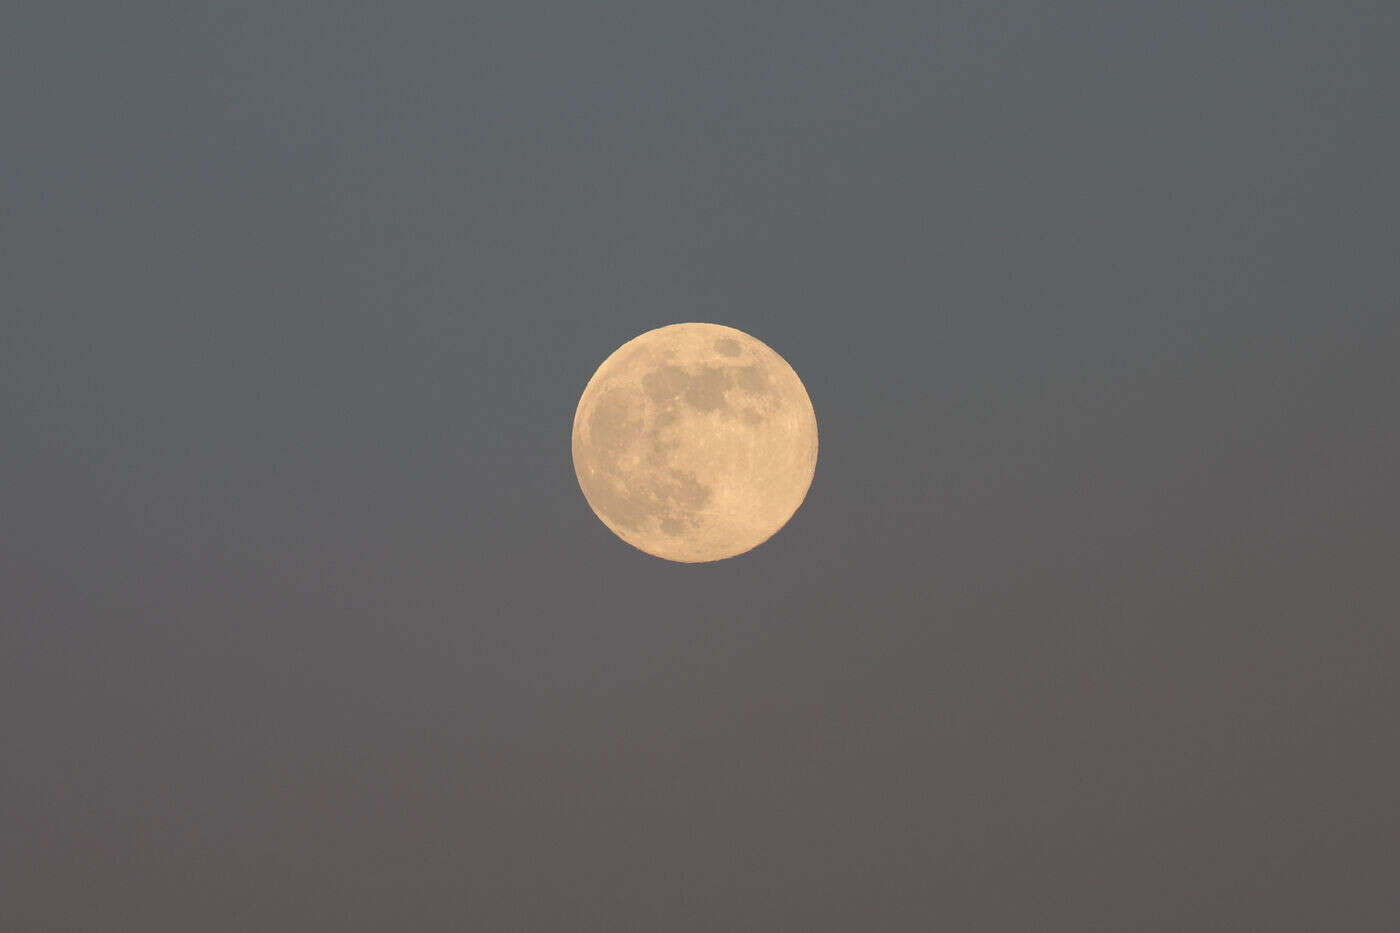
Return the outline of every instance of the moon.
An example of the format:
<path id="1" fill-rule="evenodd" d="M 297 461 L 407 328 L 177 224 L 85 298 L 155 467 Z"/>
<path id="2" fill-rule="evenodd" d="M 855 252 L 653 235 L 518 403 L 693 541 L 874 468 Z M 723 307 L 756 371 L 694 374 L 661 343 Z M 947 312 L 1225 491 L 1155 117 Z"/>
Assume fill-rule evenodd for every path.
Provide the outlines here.
<path id="1" fill-rule="evenodd" d="M 649 331 L 622 345 L 603 362 L 586 386 L 578 404 L 572 430 L 573 463 L 581 490 L 595 515 L 622 540 L 650 555 L 677 562 L 707 562 L 733 557 L 762 544 L 784 526 L 804 500 L 814 475 L 818 445 L 817 420 L 807 391 L 790 365 L 763 342 L 735 328 L 709 323 L 681 323 Z"/>

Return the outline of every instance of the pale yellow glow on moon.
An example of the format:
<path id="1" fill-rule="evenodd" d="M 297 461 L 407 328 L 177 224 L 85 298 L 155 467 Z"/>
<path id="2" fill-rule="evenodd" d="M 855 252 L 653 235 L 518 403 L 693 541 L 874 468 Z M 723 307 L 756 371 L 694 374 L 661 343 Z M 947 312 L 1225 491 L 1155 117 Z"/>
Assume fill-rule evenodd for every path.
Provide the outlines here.
<path id="1" fill-rule="evenodd" d="M 790 519 L 805 497 L 814 474 L 818 443 L 816 418 L 804 385 L 786 361 L 762 342 L 738 330 L 715 324 L 683 323 L 648 331 L 623 345 L 603 362 L 584 390 L 575 415 L 572 437 L 573 461 L 579 484 L 593 512 L 620 538 L 648 554 L 678 562 L 712 561 L 739 555 L 766 541 Z"/>

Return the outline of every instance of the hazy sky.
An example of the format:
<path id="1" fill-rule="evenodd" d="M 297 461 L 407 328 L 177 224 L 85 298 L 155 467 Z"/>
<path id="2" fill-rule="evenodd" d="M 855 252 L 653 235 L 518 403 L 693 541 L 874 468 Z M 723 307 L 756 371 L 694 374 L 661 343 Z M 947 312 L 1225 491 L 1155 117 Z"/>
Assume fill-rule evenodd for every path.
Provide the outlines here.
<path id="1" fill-rule="evenodd" d="M 1400 4 L 1376 2 L 968 3 L 18 4 L 0 30 L 0 927 L 30 931 L 644 931 L 1397 930 L 1400 851 L 1400 179 Z M 570 466 L 570 424 L 582 386 L 608 353 L 643 330 L 694 319 L 738 326 L 783 354 L 807 384 L 821 428 L 821 454 L 807 504 L 758 551 L 717 565 L 669 565 L 619 542 L 588 510 Z"/>

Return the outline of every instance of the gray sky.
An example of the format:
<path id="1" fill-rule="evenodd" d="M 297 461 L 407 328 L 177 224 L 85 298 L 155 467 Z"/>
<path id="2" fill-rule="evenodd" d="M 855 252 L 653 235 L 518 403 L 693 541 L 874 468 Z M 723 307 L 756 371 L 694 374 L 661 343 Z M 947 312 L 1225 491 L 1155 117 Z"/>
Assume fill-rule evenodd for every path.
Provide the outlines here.
<path id="1" fill-rule="evenodd" d="M 0 37 L 0 723 L 0 925 L 26 930 L 261 931 L 436 930 L 1394 930 L 1400 816 L 1399 492 L 1400 217 L 1400 9 L 1390 2 L 1045 3 L 945 4 L 77 4 L 20 3 Z M 821 427 L 821 455 L 808 501 L 780 534 L 749 555 L 716 565 L 671 565 L 628 548 L 591 515 L 571 471 L 568 430 L 582 386 L 611 350 L 646 329 L 691 319 L 734 325 L 773 346 L 804 379 Z"/>

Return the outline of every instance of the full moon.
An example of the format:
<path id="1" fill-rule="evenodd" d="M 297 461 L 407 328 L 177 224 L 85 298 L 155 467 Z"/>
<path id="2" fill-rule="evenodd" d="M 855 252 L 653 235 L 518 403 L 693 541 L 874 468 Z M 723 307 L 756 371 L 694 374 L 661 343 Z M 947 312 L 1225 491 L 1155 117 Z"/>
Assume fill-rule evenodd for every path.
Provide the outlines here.
<path id="1" fill-rule="evenodd" d="M 573 464 L 582 492 L 596 516 L 620 538 L 648 554 L 676 562 L 706 562 L 732 557 L 757 547 L 783 527 L 803 502 L 814 475 L 818 446 L 817 421 L 808 394 L 793 368 L 766 344 L 735 328 L 705 323 L 682 323 L 651 330 L 622 345 L 603 362 L 585 388 L 576 411 L 572 433 Z"/>

